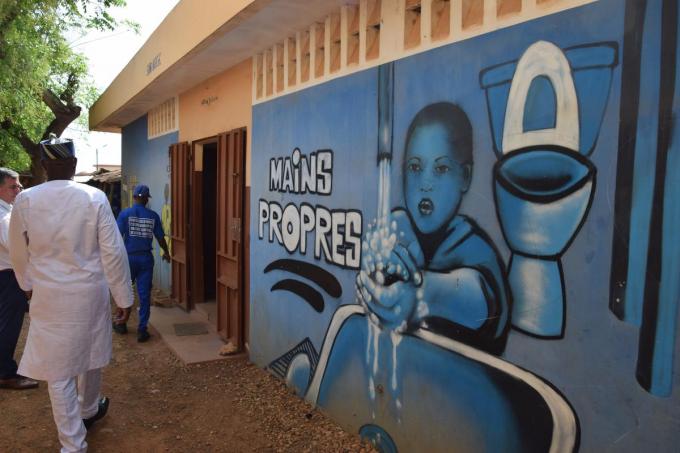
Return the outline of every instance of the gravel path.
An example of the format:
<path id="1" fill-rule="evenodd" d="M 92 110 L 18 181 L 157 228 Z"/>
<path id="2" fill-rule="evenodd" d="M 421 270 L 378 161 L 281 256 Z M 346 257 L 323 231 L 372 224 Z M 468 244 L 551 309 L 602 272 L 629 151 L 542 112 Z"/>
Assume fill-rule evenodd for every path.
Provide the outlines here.
<path id="1" fill-rule="evenodd" d="M 137 344 L 133 328 L 129 335 L 123 336 L 114 335 L 114 360 L 104 373 L 103 394 L 112 398 L 108 415 L 94 425 L 87 437 L 91 452 L 348 452 L 368 452 L 374 450 L 355 435 L 345 432 L 327 417 L 307 404 L 267 372 L 241 359 L 185 366 L 167 348 L 156 334 L 146 344 Z M 0 390 L 0 450 L 10 452 L 58 451 L 59 444 L 51 413 L 45 382 L 37 390 L 21 391 Z M 17 353 L 22 352 L 28 323 L 27 319 Z M 132 320 L 128 326 L 136 326 L 136 321 Z"/>

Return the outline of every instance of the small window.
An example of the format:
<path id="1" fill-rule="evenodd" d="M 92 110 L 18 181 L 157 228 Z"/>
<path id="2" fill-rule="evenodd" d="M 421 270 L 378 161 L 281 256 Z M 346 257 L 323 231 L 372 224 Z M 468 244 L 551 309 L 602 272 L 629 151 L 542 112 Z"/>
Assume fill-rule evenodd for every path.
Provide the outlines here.
<path id="1" fill-rule="evenodd" d="M 297 57 L 296 38 L 288 38 L 287 42 L 288 44 L 288 86 L 291 87 L 296 84 L 297 64 Z"/>
<path id="2" fill-rule="evenodd" d="M 434 41 L 442 40 L 448 38 L 450 34 L 450 24 L 451 4 L 450 0 L 432 0 L 431 17 L 431 39 Z"/>
<path id="3" fill-rule="evenodd" d="M 341 16 L 338 12 L 330 15 L 330 69 L 331 73 L 336 72 L 340 69 L 341 65 Z"/>
<path id="4" fill-rule="evenodd" d="M 367 19 L 366 28 L 366 50 L 365 59 L 368 61 L 379 58 L 380 54 L 380 44 L 381 18 L 381 0 L 367 0 L 366 5 L 366 15 Z"/>
<path id="5" fill-rule="evenodd" d="M 178 118 L 177 105 L 178 101 L 176 97 L 173 97 L 150 110 L 147 115 L 147 135 L 149 139 L 157 137 L 178 130 Z"/>
<path id="6" fill-rule="evenodd" d="M 483 0 L 463 0 L 462 5 L 462 28 L 465 30 L 475 27 L 481 26 L 483 24 L 484 10 L 484 4 Z"/>
<path id="7" fill-rule="evenodd" d="M 275 46 L 276 66 L 276 92 L 280 92 L 284 90 L 284 48 L 283 44 L 278 44 Z"/>
<path id="8" fill-rule="evenodd" d="M 321 22 L 322 23 L 316 23 L 313 27 L 314 31 L 315 43 L 315 62 L 314 77 L 318 78 L 323 76 L 325 71 L 325 23 Z"/>
<path id="9" fill-rule="evenodd" d="M 347 9 L 347 26 L 348 30 L 347 58 L 347 66 L 359 64 L 360 29 L 359 21 L 360 23 L 359 7 L 350 5 Z"/>
<path id="10" fill-rule="evenodd" d="M 310 41 L 310 35 L 309 31 L 305 31 L 300 34 L 301 64 L 301 82 L 304 83 L 308 81 L 310 77 L 311 70 L 310 69 L 311 60 Z"/>
<path id="11" fill-rule="evenodd" d="M 505 16 L 510 15 L 516 14 L 520 12 L 522 7 L 522 0 L 497 0 L 497 5 L 496 9 L 497 17 L 501 18 Z"/>
<path id="12" fill-rule="evenodd" d="M 264 74 L 263 55 L 261 54 L 256 55 L 254 64 L 256 65 L 255 71 L 256 73 L 256 96 L 258 99 L 263 97 L 264 93 Z"/>
<path id="13" fill-rule="evenodd" d="M 271 49 L 265 50 L 265 63 L 266 89 L 265 94 L 267 97 L 273 95 L 273 91 L 274 83 L 273 78 L 274 74 L 273 67 L 273 54 Z"/>
<path id="14" fill-rule="evenodd" d="M 421 0 L 405 0 L 404 31 L 404 49 L 410 49 L 419 46 L 421 41 Z"/>

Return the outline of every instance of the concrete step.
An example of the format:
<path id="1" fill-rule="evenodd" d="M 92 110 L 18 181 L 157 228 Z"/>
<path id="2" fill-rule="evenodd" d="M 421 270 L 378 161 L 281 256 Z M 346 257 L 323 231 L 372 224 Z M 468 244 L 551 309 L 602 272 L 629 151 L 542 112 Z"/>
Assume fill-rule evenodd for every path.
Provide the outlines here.
<path id="1" fill-rule="evenodd" d="M 163 340 L 178 358 L 185 364 L 199 363 L 220 360 L 226 360 L 236 357 L 243 357 L 243 354 L 228 356 L 221 356 L 219 352 L 224 343 L 217 333 L 214 325 L 206 320 L 206 315 L 195 310 L 188 313 L 176 306 L 172 307 L 151 306 L 150 324 L 156 330 Z M 180 323 L 194 323 L 197 322 L 206 323 L 208 334 L 179 336 L 176 335 L 174 325 Z"/>
<path id="2" fill-rule="evenodd" d="M 214 326 L 218 325 L 217 324 L 217 306 L 216 302 L 207 302 L 195 304 L 195 311 L 197 315 L 203 317 L 207 323 L 208 322 Z"/>

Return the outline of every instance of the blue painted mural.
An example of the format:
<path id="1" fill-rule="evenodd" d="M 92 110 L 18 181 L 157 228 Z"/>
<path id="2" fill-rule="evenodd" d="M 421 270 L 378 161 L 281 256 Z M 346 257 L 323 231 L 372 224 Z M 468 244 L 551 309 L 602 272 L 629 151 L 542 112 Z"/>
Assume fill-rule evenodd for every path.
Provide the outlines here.
<path id="1" fill-rule="evenodd" d="M 152 196 L 147 206 L 162 216 L 163 225 L 166 233 L 166 241 L 171 248 L 168 235 L 170 234 L 169 225 L 170 182 L 168 150 L 170 145 L 178 142 L 178 133 L 174 132 L 148 140 L 147 126 L 148 128 L 147 116 L 144 115 L 122 129 L 122 172 L 123 182 L 135 181 L 149 186 Z M 159 245 L 154 241 L 153 255 L 155 260 L 153 285 L 170 295 L 171 290 L 171 271 L 170 264 L 165 262 L 161 258 Z M 127 189 L 132 190 L 133 186 Z"/>
<path id="2" fill-rule="evenodd" d="M 384 451 L 603 451 L 672 450 L 680 439 L 680 381 L 673 359 L 680 346 L 676 330 L 680 261 L 677 249 L 677 191 L 671 190 L 679 143 L 671 139 L 680 97 L 675 93 L 678 11 L 676 1 L 602 1 L 425 52 L 254 106 L 252 170 L 268 177 L 253 179 L 251 267 L 251 358 L 284 380 L 302 396 Z M 642 276 L 645 295 L 638 326 L 619 321 L 620 271 L 612 262 L 621 252 L 616 233 L 621 206 L 639 203 L 621 167 L 632 167 L 638 152 L 657 162 L 647 218 L 647 267 Z M 645 134 L 658 134 L 663 147 L 639 149 L 628 143 L 638 117 L 630 118 L 630 96 L 636 96 L 635 109 L 656 105 L 667 128 L 645 128 Z M 647 38 L 663 69 L 640 67 Z M 640 79 L 655 81 L 661 87 L 649 99 Z M 656 286 L 645 273 L 656 272 Z M 660 31 L 648 32 L 657 19 Z M 624 133 L 624 120 L 635 122 Z"/>

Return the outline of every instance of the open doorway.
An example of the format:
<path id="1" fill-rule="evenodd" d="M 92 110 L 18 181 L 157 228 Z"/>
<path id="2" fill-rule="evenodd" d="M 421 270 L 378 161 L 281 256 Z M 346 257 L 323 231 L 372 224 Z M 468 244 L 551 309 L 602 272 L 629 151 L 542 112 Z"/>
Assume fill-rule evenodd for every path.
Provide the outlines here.
<path id="1" fill-rule="evenodd" d="M 182 197 L 173 198 L 173 213 L 182 222 L 173 240 L 184 246 L 173 260 L 173 292 L 183 296 L 186 302 L 183 306 L 188 310 L 194 309 L 204 313 L 209 321 L 214 324 L 219 335 L 239 351 L 244 350 L 247 327 L 247 307 L 243 299 L 247 297 L 247 247 L 248 215 L 244 210 L 247 206 L 247 194 L 245 184 L 245 163 L 247 136 L 245 128 L 239 128 L 211 137 L 195 141 L 190 145 L 184 142 L 172 148 L 184 152 L 171 154 L 178 163 L 186 162 L 185 166 L 172 173 L 177 181 L 172 187 L 186 189 L 187 203 L 182 203 Z M 188 187 L 178 178 L 183 175 L 190 181 Z"/>
<path id="2" fill-rule="evenodd" d="M 216 325 L 217 321 L 217 265 L 216 260 L 218 208 L 218 144 L 217 137 L 210 137 L 193 143 L 192 164 L 188 228 L 190 232 L 190 259 L 189 270 L 191 307 L 204 314 L 207 320 Z"/>
<path id="3" fill-rule="evenodd" d="M 215 254 L 216 246 L 216 238 L 217 206 L 216 202 L 217 194 L 217 143 L 208 143 L 203 145 L 203 176 L 202 199 L 202 210 L 203 214 L 202 237 L 203 291 L 205 303 L 215 303 L 216 299 L 216 258 Z"/>

